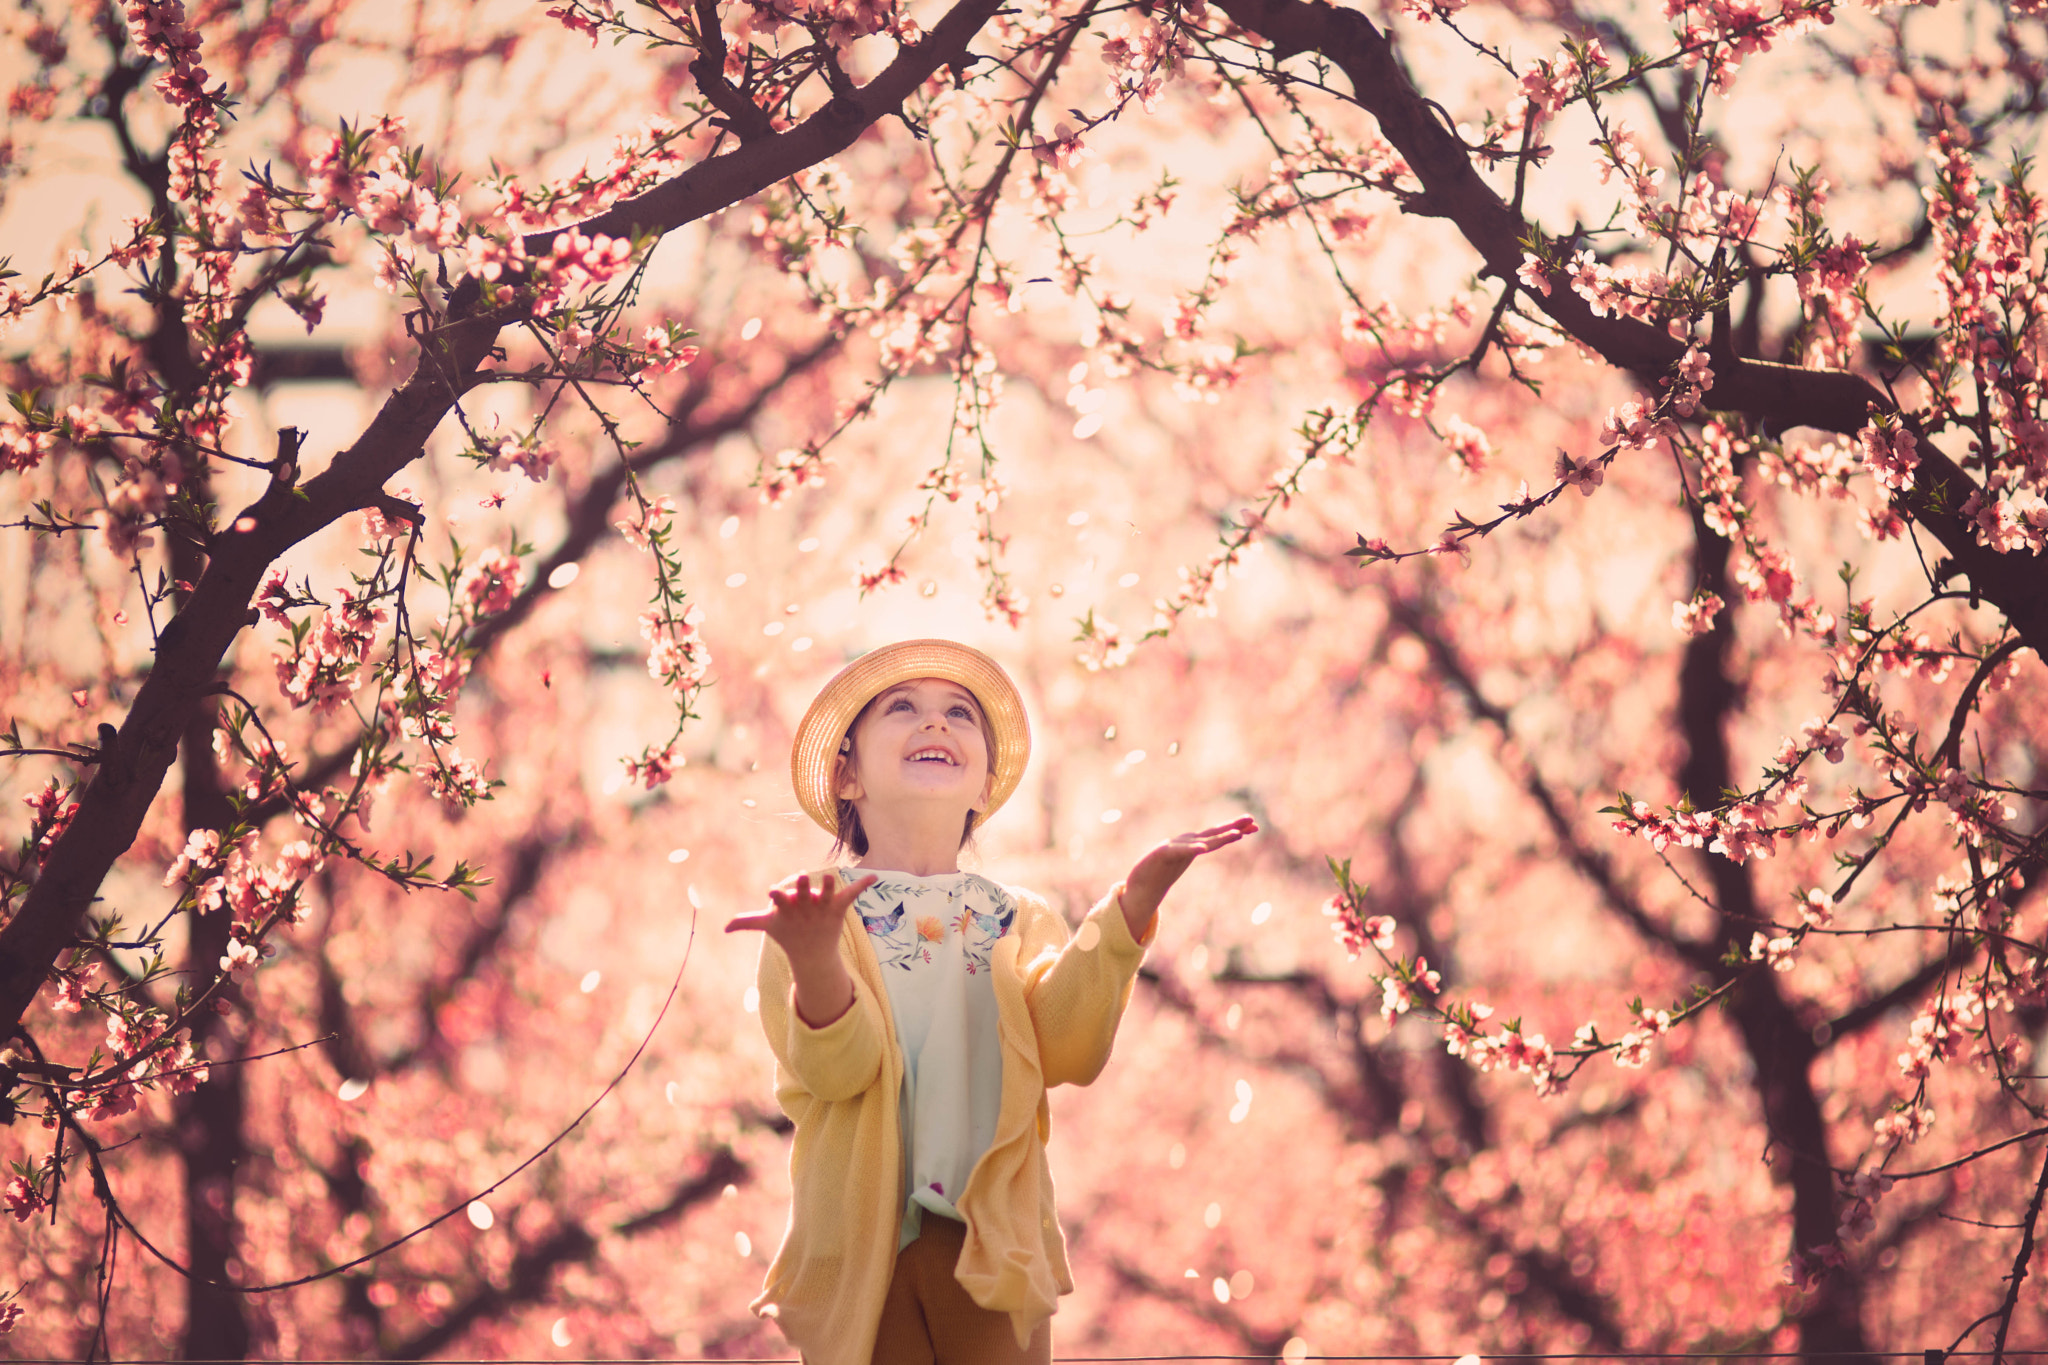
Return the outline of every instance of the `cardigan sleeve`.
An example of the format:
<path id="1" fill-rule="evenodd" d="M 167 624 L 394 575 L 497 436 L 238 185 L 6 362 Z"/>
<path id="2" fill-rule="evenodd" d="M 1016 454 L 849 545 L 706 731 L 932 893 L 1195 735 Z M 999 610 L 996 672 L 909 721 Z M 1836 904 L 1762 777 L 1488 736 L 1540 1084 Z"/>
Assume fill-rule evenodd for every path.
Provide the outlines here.
<path id="1" fill-rule="evenodd" d="M 882 1066 L 884 1045 L 871 1002 L 867 1001 L 856 975 L 852 1003 L 838 1019 L 816 1029 L 803 1020 L 795 1007 L 793 978 L 787 957 L 778 944 L 764 936 L 758 969 L 759 1007 L 767 1040 L 784 1075 L 818 1100 L 829 1102 L 853 1098 L 873 1083 Z"/>
<path id="2" fill-rule="evenodd" d="M 1062 920 L 1039 898 L 1026 892 L 1046 928 L 1044 943 L 1024 965 L 1026 1000 L 1030 1010 L 1045 1084 L 1089 1084 L 1099 1075 L 1108 1060 L 1122 1012 L 1128 1003 L 1136 973 L 1157 925 L 1156 915 L 1142 939 L 1133 939 L 1120 904 L 1125 885 L 1120 881 L 1089 913 L 1069 940 Z"/>

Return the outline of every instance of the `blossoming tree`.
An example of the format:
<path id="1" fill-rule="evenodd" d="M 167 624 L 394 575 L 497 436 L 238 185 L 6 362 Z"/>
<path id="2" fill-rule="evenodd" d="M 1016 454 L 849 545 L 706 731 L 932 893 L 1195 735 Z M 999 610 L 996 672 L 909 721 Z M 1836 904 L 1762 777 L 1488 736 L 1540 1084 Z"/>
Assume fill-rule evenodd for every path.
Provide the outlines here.
<path id="1" fill-rule="evenodd" d="M 1622 1350 L 1772 1338 L 1815 1352 L 1863 1348 L 1883 1329 L 2004 1345 L 2040 1317 L 2021 1302 L 2048 1173 L 2032 1054 L 2048 994 L 2040 929 L 2039 648 L 2048 636 L 2037 201 L 2027 165 L 1988 158 L 2036 135 L 2042 23 L 2019 6 L 1870 11 L 1795 3 L 1341 8 L 1308 0 L 1053 6 L 560 3 L 545 12 L 427 4 L 403 31 L 337 0 L 264 9 L 135 1 L 23 10 L 7 168 L 29 174 L 89 127 L 135 212 L 61 225 L 69 249 L 6 278 L 9 770 L 29 823 L 0 873 L 0 991 L 13 1215 L 35 1228 L 48 1335 L 160 1331 L 113 1292 L 122 1256 L 184 1284 L 183 1351 L 505 1349 L 527 1309 L 613 1345 L 768 1346 L 735 1309 L 763 1222 L 691 1285 L 637 1290 L 690 1220 L 749 1203 L 779 1139 L 746 1066 L 690 1062 L 661 1103 L 708 1115 L 686 1160 L 622 1204 L 598 1168 L 537 1167 L 547 1191 L 500 1220 L 494 1178 L 546 1145 L 546 1078 L 504 1057 L 631 1056 L 631 1032 L 587 1002 L 623 958 L 584 971 L 554 1030 L 526 1018 L 575 953 L 531 951 L 539 910 L 611 924 L 572 894 L 727 807 L 791 719 L 787 654 L 704 643 L 741 515 L 808 520 L 785 572 L 819 562 L 870 601 L 906 593 L 926 546 L 955 525 L 984 616 L 1063 660 L 1042 687 L 1055 756 L 1023 864 L 1077 896 L 1116 860 L 1071 828 L 1246 775 L 1247 796 L 1288 804 L 1253 935 L 1206 911 L 1166 943 L 1126 1054 L 1192 1043 L 1229 1100 L 1227 1128 L 1154 1153 L 1174 1173 L 1258 1160 L 1237 1141 L 1277 1083 L 1307 1144 L 1301 1216 L 1212 1266 L 1228 1214 L 1174 1221 L 1174 1176 L 1118 1184 L 1113 1135 L 1075 1149 L 1081 1259 L 1130 1293 L 1077 1315 L 1092 1340 L 1165 1330 L 1262 1349 L 1408 1338 L 1375 1302 L 1428 1296 L 1435 1333 Z M 1512 915 L 1479 903 L 1526 886 L 1530 913 L 1592 902 L 1647 955 L 1565 985 L 1487 952 Z M 603 715 L 603 667 L 633 634 L 670 711 L 617 737 L 640 808 L 587 800 L 579 747 L 542 740 Z M 1079 746 L 1146 679 L 1158 727 L 1234 726 L 1193 785 L 1135 746 L 1093 775 Z M 1314 902 L 1327 865 L 1340 937 L 1377 975 L 1278 948 L 1271 906 Z M 1284 706 L 1216 708 L 1174 678 L 1195 658 L 1259 695 L 1277 647 L 1301 657 Z M 1061 567 L 1105 490 L 1127 488 L 1122 578 Z M 1792 1284 L 1762 1310 L 1709 1293 L 1700 1258 L 1756 1268 L 1759 1244 Z M 1153 1065 L 1142 1104 L 1070 1100 L 1086 1132 L 1128 1134 L 1188 1079 Z M 646 609 L 565 648 L 582 565 Z M 1284 558 L 1291 587 L 1253 620 L 1211 626 L 1223 585 Z M 346 431 L 279 420 L 325 376 L 372 400 Z M 706 886 L 757 887 L 788 842 L 714 854 L 693 838 Z M 1937 1253 L 1972 1266 L 1981 1302 L 1928 1301 L 1910 1270 Z M 1164 1273 L 1117 1226 L 1207 1241 Z M 620 1103 L 607 1150 L 659 1143 L 658 1112 Z M 1732 1179 L 1673 1123 L 1767 1157 Z M 1723 1219 L 1676 1261 L 1651 1250 L 1720 1197 Z M 1460 762 L 1505 785 L 1490 822 L 1470 816 Z M 310 1309 L 251 1290 L 305 1279 L 342 1294 Z M 494 1095 L 488 1139 L 463 1126 L 464 1093 Z M 1109 807 L 1094 790 L 1137 773 L 1152 795 Z M 1666 1188 L 1678 1212 L 1628 1208 L 1630 1186 Z M 1659 1308 L 1657 1266 L 1702 1292 Z M 1999 1229 L 1957 1244 L 1943 1216 Z M 549 1297 L 631 1312 L 548 1313 Z M 1485 1274 L 1422 1272 L 1432 1253 Z"/>

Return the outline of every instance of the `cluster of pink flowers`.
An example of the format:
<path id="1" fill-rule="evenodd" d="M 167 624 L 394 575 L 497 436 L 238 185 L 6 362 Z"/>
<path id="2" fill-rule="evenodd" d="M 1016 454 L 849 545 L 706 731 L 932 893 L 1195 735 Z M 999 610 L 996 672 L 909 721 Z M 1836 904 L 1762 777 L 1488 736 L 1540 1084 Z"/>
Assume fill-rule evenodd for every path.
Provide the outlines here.
<path id="1" fill-rule="evenodd" d="M 1611 826 L 1617 833 L 1641 838 L 1659 852 L 1673 846 L 1708 849 L 1741 864 L 1751 857 L 1770 857 L 1778 832 L 1770 825 L 1774 809 L 1797 786 L 1796 782 L 1772 789 L 1753 799 L 1735 802 L 1721 812 L 1675 809 L 1661 815 L 1643 801 L 1634 801 Z"/>
<path id="2" fill-rule="evenodd" d="M 1486 468 L 1493 451 L 1483 431 L 1454 414 L 1444 422 L 1443 437 L 1452 462 L 1464 476 L 1476 475 Z"/>
<path id="3" fill-rule="evenodd" d="M 1773 936 L 1759 931 L 1753 934 L 1749 949 L 1749 957 L 1751 961 L 1767 962 L 1775 972 L 1789 972 L 1795 964 L 1794 954 L 1800 939 L 1794 935 Z"/>
<path id="4" fill-rule="evenodd" d="M 1418 994 L 1431 999 L 1441 990 L 1441 974 L 1428 966 L 1426 957 L 1418 956 L 1412 964 L 1405 964 L 1394 974 L 1376 978 L 1382 989 L 1381 1016 L 1388 1023 L 1414 1008 Z"/>
<path id="5" fill-rule="evenodd" d="M 1468 0 L 1402 0 L 1402 13 L 1425 24 L 1437 19 L 1447 20 L 1459 13 L 1466 7 Z"/>
<path id="6" fill-rule="evenodd" d="M 199 912 L 211 913 L 226 909 L 235 915 L 238 937 L 253 940 L 271 920 L 281 917 L 292 925 L 302 921 L 306 907 L 294 892 L 324 864 L 324 858 L 311 843 L 298 839 L 284 846 L 273 863 L 255 857 L 253 832 L 226 846 L 217 830 L 199 829 L 191 832 L 186 845 L 165 874 L 163 886 L 187 886 Z"/>
<path id="7" fill-rule="evenodd" d="M 1604 448 L 1637 449 L 1646 450 L 1653 449 L 1658 439 L 1678 434 L 1676 424 L 1659 416 L 1641 401 L 1623 402 L 1609 411 L 1604 420 L 1597 441 Z"/>
<path id="8" fill-rule="evenodd" d="M 139 50 L 165 64 L 168 69 L 157 79 L 156 88 L 172 105 L 185 109 L 204 105 L 208 73 L 201 64 L 200 39 L 188 23 L 182 0 L 126 0 L 124 9 L 131 37 Z"/>
<path id="9" fill-rule="evenodd" d="M 632 266 L 632 244 L 627 239 L 585 234 L 572 227 L 557 235 L 548 254 L 533 262 L 533 273 L 539 286 L 534 303 L 535 312 L 549 312 L 568 298 L 599 288 Z"/>
<path id="10" fill-rule="evenodd" d="M 1766 14 L 1763 0 L 1666 0 L 1666 17 L 1685 20 L 1681 33 L 1687 67 L 1705 66 L 1716 93 L 1727 94 L 1740 64 L 1749 56 L 1769 51 L 1777 40 L 1796 36 L 1815 26 L 1833 23 L 1833 0 L 1786 0 L 1776 14 Z"/>
<path id="11" fill-rule="evenodd" d="M 2037 487 L 2027 487 L 2020 476 L 2004 469 L 1991 472 L 1982 488 L 1973 489 L 1960 511 L 1970 521 L 1977 543 L 2003 553 L 2039 553 L 2048 547 L 2048 500 Z"/>
<path id="12" fill-rule="evenodd" d="M 1662 272 L 1636 263 L 1615 267 L 1599 261 L 1590 250 L 1583 250 L 1575 256 L 1565 277 L 1573 291 L 1586 301 L 1595 317 L 1624 316 L 1655 323 L 1668 294 L 1668 281 Z"/>
<path id="13" fill-rule="evenodd" d="M 1395 944 L 1396 921 L 1388 916 L 1368 914 L 1363 897 L 1364 888 L 1350 883 L 1347 875 L 1340 881 L 1340 890 L 1323 904 L 1322 914 L 1333 919 L 1333 932 L 1351 960 L 1355 961 L 1368 946 L 1384 957 L 1392 952 Z"/>
<path id="14" fill-rule="evenodd" d="M 408 673 L 411 686 L 409 694 L 402 706 L 401 732 L 410 738 L 427 740 L 434 745 L 449 743 L 455 736 L 453 705 L 470 671 L 470 659 L 459 653 L 425 649 L 413 655 Z"/>
<path id="15" fill-rule="evenodd" d="M 1174 392 L 1183 402 L 1218 403 L 1224 392 L 1235 387 L 1242 377 L 1244 360 L 1233 348 L 1217 346 L 1205 348 L 1197 355 L 1176 368 Z"/>
<path id="16" fill-rule="evenodd" d="M 1180 585 L 1170 598 L 1164 600 L 1160 609 L 1176 618 L 1191 610 L 1202 616 L 1215 616 L 1219 610 L 1215 598 L 1225 585 L 1227 573 L 1237 568 L 1242 559 L 1245 541 L 1242 536 L 1234 543 L 1224 544 L 1214 551 L 1200 564 L 1194 566 L 1180 565 L 1176 570 Z"/>
<path id="17" fill-rule="evenodd" d="M 549 8 L 545 13 L 573 31 L 587 35 L 595 47 L 602 25 L 617 22 L 616 7 L 612 0 L 571 0 L 571 2 Z"/>
<path id="18" fill-rule="evenodd" d="M 311 706 L 316 714 L 329 714 L 353 696 L 360 687 L 362 668 L 389 612 L 347 588 L 341 588 L 337 606 L 324 607 L 310 630 L 295 639 L 291 656 L 272 655 L 280 687 L 295 707 Z M 283 569 L 272 569 L 258 597 L 259 609 L 267 616 L 289 626 L 289 619 L 278 606 L 283 589 Z"/>
<path id="19" fill-rule="evenodd" d="M 1084 645 L 1083 651 L 1075 657 L 1089 673 L 1122 667 L 1129 661 L 1133 648 L 1116 623 L 1091 613 L 1082 623 L 1081 633 L 1075 638 Z"/>
<path id="20" fill-rule="evenodd" d="M 111 552 L 124 558 L 153 543 L 153 537 L 144 533 L 144 529 L 162 515 L 169 497 L 177 491 L 175 485 L 167 485 L 155 470 L 131 457 L 126 463 L 123 478 L 106 494 L 106 505 L 94 514 L 100 535 Z"/>
<path id="21" fill-rule="evenodd" d="M 452 813 L 489 798 L 493 784 L 480 765 L 466 758 L 453 746 L 434 750 L 433 760 L 423 777 L 428 790 L 441 801 L 445 809 Z"/>
<path id="22" fill-rule="evenodd" d="M 482 551 L 474 562 L 463 570 L 454 586 L 455 607 L 467 620 L 476 621 L 499 613 L 508 608 L 524 585 L 524 570 L 518 558 L 492 546 Z"/>
<path id="23" fill-rule="evenodd" d="M 56 444 L 55 434 L 47 429 L 34 428 L 17 421 L 0 422 L 0 472 L 23 471 L 36 467 Z"/>
<path id="24" fill-rule="evenodd" d="M 646 327 L 642 338 L 646 361 L 634 376 L 641 380 L 673 373 L 693 362 L 700 353 L 698 346 L 680 343 L 680 337 L 686 334 L 674 324 Z"/>
<path id="25" fill-rule="evenodd" d="M 1920 459 L 1915 435 L 1905 424 L 1892 417 L 1884 416 L 1863 427 L 1857 434 L 1858 444 L 1863 454 L 1865 466 L 1879 486 L 1886 491 L 1887 502 L 1892 494 L 1911 490 L 1914 486 L 1915 475 Z"/>
<path id="26" fill-rule="evenodd" d="M 893 561 L 879 569 L 871 570 L 863 568 L 856 570 L 853 580 L 863 596 L 884 586 L 904 582 L 907 576 L 904 570 Z"/>
<path id="27" fill-rule="evenodd" d="M 1697 412 L 1706 392 L 1712 388 L 1714 377 L 1707 355 L 1695 345 L 1689 347 L 1679 363 L 1676 375 L 1662 382 L 1671 389 L 1670 398 L 1671 408 L 1680 416 L 1691 416 Z"/>
<path id="28" fill-rule="evenodd" d="M 551 444 L 531 436 L 525 439 L 507 437 L 499 439 L 484 460 L 486 467 L 501 472 L 517 468 L 533 483 L 548 482 L 560 452 Z"/>
<path id="29" fill-rule="evenodd" d="M 697 629 L 703 609 L 693 604 L 681 617 L 660 609 L 643 612 L 640 618 L 640 633 L 649 643 L 647 667 L 650 677 L 663 682 L 680 701 L 685 701 L 700 685 L 711 663 L 711 655 Z"/>
<path id="30" fill-rule="evenodd" d="M 168 1032 L 168 1021 L 153 1008 L 109 1015 L 108 1047 L 117 1059 L 134 1059 L 125 1065 L 117 1061 L 113 1080 L 65 1092 L 65 1104 L 84 1113 L 89 1120 L 102 1121 L 134 1112 L 142 1092 L 154 1090 L 160 1082 L 174 1094 L 189 1094 L 207 1079 L 210 1070 L 200 1062 L 189 1038 L 179 1039 L 175 1047 L 157 1044 Z"/>
<path id="31" fill-rule="evenodd" d="M 676 506 L 675 499 L 667 494 L 637 502 L 629 516 L 613 523 L 622 535 L 638 549 L 647 550 L 653 538 L 664 532 L 672 520 Z"/>
<path id="32" fill-rule="evenodd" d="M 780 452 L 761 476 L 761 502 L 770 505 L 780 504 L 791 492 L 809 486 L 823 486 L 826 466 L 831 462 L 815 444 L 801 449 L 790 449 Z"/>
<path id="33" fill-rule="evenodd" d="M 650 791 L 672 779 L 675 768 L 685 761 L 678 752 L 675 744 L 671 743 L 659 749 L 647 748 L 638 758 L 625 761 L 627 782 L 640 782 Z"/>
<path id="34" fill-rule="evenodd" d="M 1539 127 L 1577 94 L 1583 78 L 1593 71 L 1606 69 L 1610 63 L 1600 39 L 1594 38 L 1585 45 L 1583 59 L 1569 49 L 1561 48 L 1551 58 L 1535 60 L 1521 75 L 1518 94 L 1510 104 L 1507 115 L 1508 131 L 1518 131 L 1529 121 Z"/>
<path id="35" fill-rule="evenodd" d="M 1864 305 L 1858 291 L 1870 266 L 1864 247 L 1852 233 L 1818 253 L 1794 278 L 1799 295 L 1807 309 L 1812 331 L 1802 360 L 1813 368 L 1846 368 L 1855 360 Z"/>
<path id="36" fill-rule="evenodd" d="M 1154 112 L 1167 80 L 1181 76 L 1190 43 L 1182 26 L 1162 24 L 1153 18 L 1132 14 L 1102 43 L 1101 58 L 1111 71 L 1113 99 L 1135 99 L 1147 113 Z M 1182 9 L 1188 20 L 1199 23 L 1204 16 L 1204 6 L 1197 0 Z"/>
<path id="37" fill-rule="evenodd" d="M 1445 1008 L 1443 1034 L 1447 1051 L 1482 1073 L 1498 1070 L 1513 1070 L 1529 1075 L 1539 1095 L 1547 1098 L 1563 1093 L 1567 1079 L 1559 1072 L 1557 1054 L 1542 1034 L 1525 1034 L 1514 1026 L 1495 1034 L 1487 1034 L 1480 1025 L 1495 1012 L 1490 1005 L 1474 1002 L 1461 1009 Z"/>
<path id="38" fill-rule="evenodd" d="M 64 800 L 69 791 L 52 777 L 38 790 L 21 799 L 31 812 L 30 837 L 34 844 L 38 865 L 46 861 L 53 846 L 69 826 L 79 808 L 78 803 Z"/>

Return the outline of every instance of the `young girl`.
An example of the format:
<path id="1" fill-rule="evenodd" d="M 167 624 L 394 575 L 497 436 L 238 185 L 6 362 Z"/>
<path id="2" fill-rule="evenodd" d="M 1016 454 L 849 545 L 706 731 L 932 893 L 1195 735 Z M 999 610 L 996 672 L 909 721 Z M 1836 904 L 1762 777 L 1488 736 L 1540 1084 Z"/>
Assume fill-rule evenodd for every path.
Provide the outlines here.
<path id="1" fill-rule="evenodd" d="M 1055 1297 L 1073 1289 L 1046 1159 L 1049 1086 L 1090 1083 L 1103 1068 L 1162 898 L 1192 860 L 1257 830 L 1251 817 L 1169 840 L 1150 850 L 1069 937 L 1064 921 L 1037 894 L 958 870 L 957 852 L 1018 787 L 1029 754 L 1029 730 L 1018 691 L 987 655 L 950 641 L 917 639 L 877 649 L 846 666 L 818 695 L 797 730 L 791 778 L 802 807 L 856 857 L 852 865 L 797 875 L 769 893 L 773 908 L 728 923 L 766 934 L 759 965 L 760 1015 L 776 1060 L 777 1099 L 794 1123 L 791 1220 L 753 1311 L 776 1320 L 810 1365 L 986 1365 L 1048 1361 Z"/>

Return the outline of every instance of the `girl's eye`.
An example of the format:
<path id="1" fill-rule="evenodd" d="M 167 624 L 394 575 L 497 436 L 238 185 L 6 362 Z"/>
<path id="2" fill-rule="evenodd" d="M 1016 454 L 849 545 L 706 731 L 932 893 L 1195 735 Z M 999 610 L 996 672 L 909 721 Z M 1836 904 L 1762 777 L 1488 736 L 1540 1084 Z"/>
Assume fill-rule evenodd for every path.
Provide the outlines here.
<path id="1" fill-rule="evenodd" d="M 910 705 L 908 699 L 900 697 L 891 702 L 889 710 L 894 711 Z"/>
<path id="2" fill-rule="evenodd" d="M 972 713 L 963 705 L 955 705 L 948 714 L 957 715 L 972 721 Z"/>

